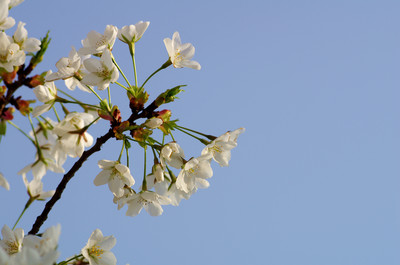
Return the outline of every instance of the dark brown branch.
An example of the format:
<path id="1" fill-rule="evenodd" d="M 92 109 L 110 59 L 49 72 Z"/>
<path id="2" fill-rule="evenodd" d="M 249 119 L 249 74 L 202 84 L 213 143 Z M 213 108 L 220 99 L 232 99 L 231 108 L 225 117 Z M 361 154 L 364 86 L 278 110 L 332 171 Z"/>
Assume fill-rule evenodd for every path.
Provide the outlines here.
<path id="1" fill-rule="evenodd" d="M 31 231 L 29 231 L 29 234 L 37 234 L 40 228 L 47 219 L 49 213 L 52 209 L 56 202 L 60 199 L 63 192 L 67 184 L 78 170 L 80 169 L 84 161 L 95 152 L 100 151 L 102 145 L 107 141 L 114 136 L 112 129 L 110 129 L 106 134 L 98 138 L 97 138 L 96 142 L 94 146 L 88 150 L 84 152 L 80 158 L 64 176 L 62 180 L 59 184 L 53 196 L 46 204 L 44 209 L 41 214 L 37 218 L 35 222 L 32 227 Z"/>
<path id="2" fill-rule="evenodd" d="M 49 213 L 52 209 L 56 202 L 60 199 L 62 194 L 65 189 L 67 184 L 78 170 L 80 169 L 84 161 L 85 161 L 94 153 L 100 150 L 102 145 L 111 138 L 114 137 L 113 129 L 111 128 L 106 134 L 98 138 L 94 146 L 88 150 L 84 152 L 80 158 L 64 176 L 62 180 L 56 189 L 55 193 L 51 199 L 47 202 L 44 209 L 41 214 L 37 218 L 31 229 L 28 234 L 37 234 L 40 228 L 47 219 Z M 151 118 L 155 110 L 159 107 L 155 104 L 155 100 L 153 102 L 140 112 L 138 113 L 132 113 L 128 120 L 131 124 L 136 120 L 140 118 Z"/>

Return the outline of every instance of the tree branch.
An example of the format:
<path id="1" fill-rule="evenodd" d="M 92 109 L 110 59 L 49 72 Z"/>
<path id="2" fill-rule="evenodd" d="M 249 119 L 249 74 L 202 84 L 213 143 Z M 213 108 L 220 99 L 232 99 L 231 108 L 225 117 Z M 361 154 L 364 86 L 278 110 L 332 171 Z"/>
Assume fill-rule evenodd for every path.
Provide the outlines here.
<path id="1" fill-rule="evenodd" d="M 106 134 L 98 138 L 97 139 L 95 145 L 91 148 L 83 153 L 79 160 L 75 162 L 71 169 L 65 174 L 62 180 L 59 184 L 53 196 L 46 204 L 44 209 L 41 214 L 37 218 L 31 229 L 28 234 L 32 234 L 34 235 L 38 233 L 40 228 L 47 219 L 49 213 L 52 209 L 56 202 L 60 199 L 62 194 L 65 189 L 67 184 L 78 170 L 80 169 L 84 161 L 85 161 L 94 153 L 100 150 L 102 145 L 107 141 L 114 136 L 114 134 L 111 128 Z"/>

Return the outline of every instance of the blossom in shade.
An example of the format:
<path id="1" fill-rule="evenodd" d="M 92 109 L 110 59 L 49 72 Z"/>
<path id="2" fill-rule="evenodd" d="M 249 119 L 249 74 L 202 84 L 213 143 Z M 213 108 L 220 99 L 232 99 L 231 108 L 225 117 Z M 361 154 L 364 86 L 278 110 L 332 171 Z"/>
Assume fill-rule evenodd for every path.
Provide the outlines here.
<path id="1" fill-rule="evenodd" d="M 99 229 L 96 229 L 91 235 L 85 247 L 81 249 L 81 254 L 86 258 L 90 265 L 116 265 L 117 261 L 115 255 L 110 251 L 114 246 L 116 244 L 116 240 L 114 236 L 110 236 L 104 237 L 102 233 Z"/>
<path id="2" fill-rule="evenodd" d="M 175 68 L 179 68 L 186 67 L 198 70 L 202 69 L 201 68 L 200 64 L 196 61 L 191 60 L 195 53 L 195 49 L 193 45 L 189 43 L 182 44 L 179 33 L 175 32 L 173 35 L 172 39 L 166 38 L 164 39 L 164 43 L 168 53 L 171 62 Z"/>

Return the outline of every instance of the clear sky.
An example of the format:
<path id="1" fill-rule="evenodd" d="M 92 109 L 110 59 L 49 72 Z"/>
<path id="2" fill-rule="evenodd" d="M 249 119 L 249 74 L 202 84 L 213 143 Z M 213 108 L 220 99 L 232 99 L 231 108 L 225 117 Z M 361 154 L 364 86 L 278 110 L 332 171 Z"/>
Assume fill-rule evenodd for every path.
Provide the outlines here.
<path id="1" fill-rule="evenodd" d="M 16 20 L 26 22 L 29 36 L 41 38 L 49 29 L 52 41 L 45 60 L 36 71 L 55 70 L 55 62 L 68 55 L 72 45 L 77 48 L 90 30 L 103 32 L 107 24 L 122 27 L 142 20 L 151 22 L 149 28 L 137 45 L 138 74 L 141 81 L 167 60 L 163 39 L 179 31 L 183 42 L 191 42 L 196 48 L 195 58 L 202 66 L 201 71 L 189 69 L 166 69 L 147 83 L 151 95 L 179 84 L 187 84 L 181 100 L 168 106 L 182 125 L 218 136 L 228 130 L 245 127 L 246 131 L 239 139 L 228 168 L 222 168 L 215 164 L 210 188 L 198 192 L 178 207 L 166 206 L 161 217 L 151 217 L 145 211 L 135 218 L 125 217 L 125 210 L 118 211 L 106 186 L 94 187 L 93 180 L 99 171 L 97 161 L 101 159 L 116 160 L 121 144 L 112 140 L 104 146 L 103 152 L 93 156 L 70 182 L 60 202 L 56 205 L 44 227 L 60 223 L 62 227 L 59 249 L 63 258 L 79 252 L 94 229 L 99 228 L 106 235 L 115 235 L 118 244 L 113 249 L 119 264 L 144 265 L 162 264 L 167 265 L 244 265 L 353 265 L 400 264 L 400 258 L 400 62 L 400 1 L 341 0 L 337 1 L 234 1 L 135 1 L 131 0 L 105 1 L 100 0 L 38 1 L 28 0 L 9 12 Z M 34 148 L 12 127 L 0 145 L 0 170 L 10 182 L 11 191 L 0 190 L 0 223 L 12 226 L 27 199 L 21 177 L 15 173 L 33 160 Z M 45 204 L 40 202 L 31 207 L 19 225 L 27 232 Z M 188 157 L 199 155 L 203 146 L 182 135 L 177 135 Z M 115 45 L 116 58 L 123 68 L 130 69 L 129 52 L 121 42 Z M 142 152 L 132 155 L 132 173 L 140 179 Z M 62 176 L 48 173 L 45 177 L 46 189 L 54 189 Z M 125 93 L 116 87 L 112 92 L 113 99 L 123 106 Z M 90 133 L 96 137 L 107 131 L 105 122 Z M 27 121 L 18 117 L 15 122 L 28 129 Z M 84 93 L 76 91 L 78 97 Z"/>

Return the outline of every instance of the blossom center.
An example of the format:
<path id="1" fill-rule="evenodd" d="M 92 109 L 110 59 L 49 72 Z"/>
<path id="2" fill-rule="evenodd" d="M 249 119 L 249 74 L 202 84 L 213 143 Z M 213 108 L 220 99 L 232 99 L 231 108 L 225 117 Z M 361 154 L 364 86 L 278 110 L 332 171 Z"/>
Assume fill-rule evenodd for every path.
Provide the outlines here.
<path id="1" fill-rule="evenodd" d="M 210 149 L 213 153 L 218 152 L 216 153 L 221 153 L 222 151 L 222 150 L 221 146 L 215 145 L 211 147 L 210 148 Z"/>
<path id="2" fill-rule="evenodd" d="M 145 205 L 149 205 L 147 204 L 153 203 L 149 201 L 141 197 L 140 197 L 138 201 L 138 202 L 144 206 Z"/>
<path id="3" fill-rule="evenodd" d="M 100 246 L 95 245 L 93 246 L 89 249 L 88 248 L 88 253 L 91 257 L 95 257 L 101 259 L 101 256 L 104 252 L 104 250 L 99 247 Z"/>
<path id="4" fill-rule="evenodd" d="M 10 254 L 11 255 L 19 252 L 19 244 L 15 241 L 6 241 L 6 245 L 8 246 L 8 254 Z"/>
<path id="5" fill-rule="evenodd" d="M 98 48 L 102 46 L 107 44 L 107 40 L 104 36 L 102 37 L 98 40 L 97 40 L 96 44 L 96 48 Z"/>

